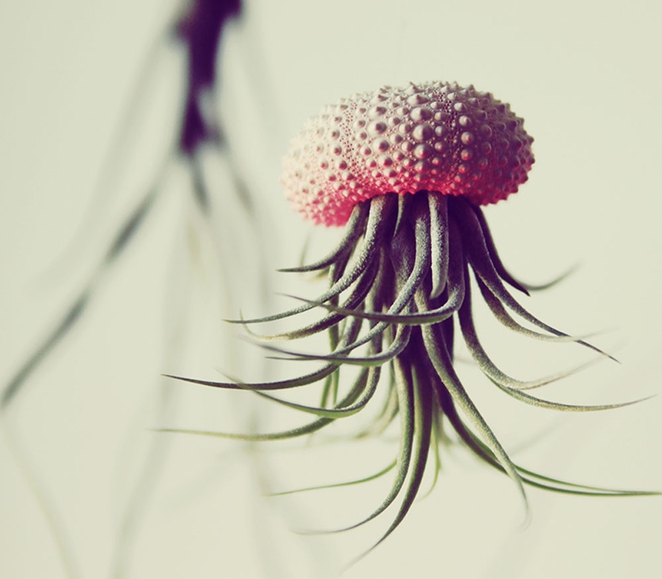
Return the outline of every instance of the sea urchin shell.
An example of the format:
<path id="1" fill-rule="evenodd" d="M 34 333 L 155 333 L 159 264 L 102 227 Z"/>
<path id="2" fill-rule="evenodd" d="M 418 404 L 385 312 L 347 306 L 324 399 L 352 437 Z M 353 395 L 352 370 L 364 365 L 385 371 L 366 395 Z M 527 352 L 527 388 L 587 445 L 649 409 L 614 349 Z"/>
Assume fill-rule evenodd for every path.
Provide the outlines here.
<path id="1" fill-rule="evenodd" d="M 532 139 L 523 128 L 523 120 L 489 93 L 477 91 L 473 86 L 462 88 L 455 83 L 429 82 L 400 88 L 384 87 L 374 92 L 359 94 L 324 108 L 320 115 L 309 120 L 303 131 L 292 140 L 290 151 L 284 161 L 283 183 L 290 201 L 308 219 L 328 225 L 345 225 L 355 204 L 373 197 L 391 192 L 402 194 L 426 190 L 439 192 L 443 195 L 464 196 L 476 206 L 494 203 L 517 191 L 519 185 L 525 182 L 534 160 L 531 150 Z"/>

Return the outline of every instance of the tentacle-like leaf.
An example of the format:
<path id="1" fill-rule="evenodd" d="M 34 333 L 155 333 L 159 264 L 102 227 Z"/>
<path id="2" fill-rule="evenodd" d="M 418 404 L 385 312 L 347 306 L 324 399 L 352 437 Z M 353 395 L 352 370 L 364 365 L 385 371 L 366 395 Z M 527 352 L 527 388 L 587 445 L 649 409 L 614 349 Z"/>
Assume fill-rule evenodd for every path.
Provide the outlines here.
<path id="1" fill-rule="evenodd" d="M 296 428 L 278 432 L 259 434 L 242 434 L 195 430 L 187 429 L 172 429 L 168 428 L 156 429 L 156 431 L 161 432 L 182 433 L 224 438 L 256 442 L 262 441 L 279 440 L 285 440 L 305 435 L 320 430 L 341 416 L 330 417 L 324 416 L 310 423 Z M 334 409 L 339 410 L 345 409 L 354 404 L 365 389 L 361 380 L 357 380 L 354 386 L 340 402 L 336 405 Z M 234 388 L 240 388 L 258 392 L 249 385 L 238 384 L 234 384 Z M 298 410 L 303 410 L 303 407 L 299 407 Z M 277 401 L 285 403 L 285 401 Z"/>
<path id="2" fill-rule="evenodd" d="M 468 204 L 454 204 L 453 218 L 456 219 L 462 231 L 464 243 L 472 268 L 485 284 L 501 302 L 524 319 L 538 327 L 556 336 L 567 336 L 569 335 L 543 322 L 529 312 L 516 301 L 505 288 L 493 264 L 485 243 L 479 223 L 475 213 Z M 614 357 L 604 352 L 595 346 L 583 340 L 577 340 L 578 343 L 616 361 Z"/>
<path id="3" fill-rule="evenodd" d="M 397 209 L 397 217 L 393 233 L 393 238 L 397 237 L 400 233 L 403 227 L 408 223 L 410 216 L 412 207 L 416 201 L 416 198 L 412 195 L 398 195 L 397 198 L 398 202 Z"/>
<path id="4" fill-rule="evenodd" d="M 498 368 L 492 361 L 480 343 L 473 320 L 471 308 L 471 298 L 468 280 L 468 272 L 466 272 L 467 290 L 464 302 L 459 312 L 460 326 L 467 348 L 483 373 L 494 383 L 507 391 L 513 390 L 517 391 L 535 389 L 554 382 L 571 375 L 591 364 L 595 363 L 595 359 L 589 362 L 570 369 L 534 380 L 524 381 L 510 377 Z"/>
<path id="5" fill-rule="evenodd" d="M 430 232 L 429 236 L 431 243 L 431 263 L 432 287 L 430 297 L 433 299 L 439 296 L 445 288 L 447 279 L 449 264 L 449 236 L 447 198 L 436 192 L 429 192 L 428 198 L 430 217 Z"/>
<path id="6" fill-rule="evenodd" d="M 362 369 L 351 390 L 349 391 L 348 395 L 351 399 L 358 394 L 364 394 L 359 400 L 349 406 L 338 406 L 334 408 L 316 407 L 304 405 L 282 399 L 258 390 L 251 389 L 252 392 L 263 398 L 292 409 L 322 417 L 335 419 L 351 416 L 363 409 L 374 395 L 379 380 L 381 368 Z"/>
<path id="7" fill-rule="evenodd" d="M 363 478 L 354 480 L 315 486 L 285 491 L 270 493 L 269 496 L 281 496 L 317 490 L 323 490 L 356 485 L 375 480 L 383 476 L 393 470 L 397 463 L 397 460 L 393 460 L 388 466 L 374 474 Z"/>
<path id="8" fill-rule="evenodd" d="M 462 199 L 454 200 L 459 204 L 466 204 L 474 212 L 479 224 L 480 230 L 488 252 L 490 259 L 499 275 L 504 281 L 516 289 L 529 296 L 529 289 L 526 284 L 522 283 L 513 277 L 504 266 L 500 258 L 489 227 L 482 211 L 479 207 L 475 207 L 467 203 Z"/>
<path id="9" fill-rule="evenodd" d="M 251 337 L 259 341 L 272 341 L 295 340 L 307 337 L 329 329 L 343 321 L 345 316 L 337 312 L 333 312 L 318 321 L 293 331 L 276 334 L 263 335 L 255 333 L 249 326 L 244 327 Z M 357 284 L 352 293 L 343 303 L 340 309 L 350 308 L 351 309 L 358 307 L 364 303 L 366 297 L 371 290 L 374 284 L 378 269 L 378 262 L 374 261 L 360 277 Z M 329 306 L 330 310 L 334 306 Z M 322 302 L 320 305 L 325 306 Z"/>
<path id="10" fill-rule="evenodd" d="M 345 355 L 333 353 L 325 355 L 305 354 L 268 346 L 262 346 L 266 349 L 270 350 L 291 356 L 290 360 L 317 360 L 331 362 L 340 362 L 344 364 L 366 366 L 380 366 L 399 355 L 405 348 L 408 342 L 411 331 L 411 326 L 400 326 L 397 330 L 395 338 L 391 344 L 386 350 L 366 356 L 360 357 L 352 357 Z"/>
<path id="11" fill-rule="evenodd" d="M 476 276 L 476 282 L 490 310 L 498 321 L 508 328 L 527 337 L 533 338 L 539 340 L 553 342 L 578 342 L 590 336 L 588 335 L 579 336 L 561 335 L 552 335 L 540 333 L 521 325 L 509 314 L 504 306 L 499 300 L 485 284 L 480 277 Z"/>
<path id="12" fill-rule="evenodd" d="M 380 321 L 390 324 L 417 325 L 438 323 L 449 318 L 458 311 L 463 301 L 465 289 L 464 262 L 461 239 L 455 224 L 451 223 L 450 232 L 451 230 L 450 265 L 447 287 L 448 295 L 445 302 L 438 307 L 434 307 L 426 311 L 419 311 L 411 314 L 353 310 L 322 303 L 314 300 L 307 300 L 294 296 L 289 296 L 303 301 L 307 301 L 318 306 L 343 315 L 357 317 L 375 321 Z"/>
<path id="13" fill-rule="evenodd" d="M 424 344 L 434 368 L 443 384 L 449 391 L 454 401 L 471 421 L 474 426 L 505 471 L 515 482 L 524 500 L 528 504 L 520 476 L 514 464 L 466 392 L 454 369 L 444 341 L 443 334 L 439 331 L 439 327 L 434 325 L 421 327 Z M 419 307 L 426 308 L 428 303 L 425 295 L 420 292 L 416 295 Z"/>
<path id="14" fill-rule="evenodd" d="M 395 382 L 401 426 L 401 432 L 400 449 L 396 466 L 397 474 L 390 491 L 382 502 L 369 516 L 358 522 L 344 528 L 324 531 L 305 531 L 301 534 L 328 534 L 342 532 L 356 528 L 372 520 L 387 509 L 396 499 L 404 485 L 411 462 L 413 441 L 415 432 L 414 417 L 414 396 L 411 369 L 403 360 L 398 359 L 394 361 L 396 377 Z"/>
<path id="15" fill-rule="evenodd" d="M 393 361 L 390 365 L 389 380 L 387 386 L 388 390 L 381 409 L 373 421 L 366 427 L 355 435 L 356 439 L 366 438 L 382 434 L 393 422 L 398 413 L 398 407 L 397 390 L 395 386 L 395 373 L 393 370 Z"/>
<path id="16" fill-rule="evenodd" d="M 228 433 L 222 432 L 201 430 L 168 428 L 154 429 L 155 432 L 187 434 L 238 440 L 249 442 L 261 442 L 283 440 L 291 439 L 313 433 L 320 430 L 332 422 L 334 419 L 326 418 L 320 418 L 320 419 L 300 427 L 279 432 L 259 434 Z"/>
<path id="17" fill-rule="evenodd" d="M 389 217 L 391 208 L 395 201 L 389 196 L 381 196 L 372 199 L 366 232 L 362 247 L 350 271 L 334 284 L 316 300 L 320 302 L 325 302 L 340 294 L 354 283 L 363 272 L 378 255 L 379 251 L 379 243 L 389 227 L 390 221 Z M 261 323 L 279 320 L 299 314 L 312 309 L 314 305 L 306 304 L 277 314 L 265 317 L 246 320 L 226 320 L 227 322 L 244 324 Z"/>
<path id="18" fill-rule="evenodd" d="M 433 479 L 428 490 L 422 495 L 417 498 L 420 501 L 426 498 L 432 493 L 436 486 L 442 469 L 442 463 L 441 459 L 440 448 L 443 442 L 443 430 L 441 424 L 441 419 L 442 415 L 437 401 L 434 399 L 431 401 L 434 406 L 432 413 L 432 433 L 430 445 L 430 450 L 432 451 L 434 459 L 434 470 Z M 427 387 L 430 387 L 428 383 Z"/>
<path id="19" fill-rule="evenodd" d="M 363 556 L 367 554 L 384 541 L 401 523 L 413 504 L 420 488 L 427 462 L 430 445 L 433 420 L 432 415 L 433 404 L 432 391 L 423 380 L 416 365 L 412 365 L 414 404 L 413 410 L 414 414 L 414 434 L 411 472 L 404 493 L 403 499 L 396 516 L 389 527 L 379 540 Z"/>
<path id="20" fill-rule="evenodd" d="M 359 204 L 355 206 L 345 227 L 345 234 L 334 250 L 326 256 L 311 264 L 297 267 L 279 269 L 278 272 L 310 272 L 324 269 L 332 265 L 340 258 L 353 251 L 358 241 L 365 231 L 369 210 L 369 204 Z"/>
<path id="21" fill-rule="evenodd" d="M 428 236 L 429 224 L 429 216 L 420 209 L 416 215 L 414 232 L 415 236 L 414 246 L 415 246 L 414 256 L 412 256 L 412 244 L 406 241 L 407 236 L 411 234 L 404 226 L 392 243 L 392 256 L 396 270 L 400 275 L 402 286 L 387 313 L 399 313 L 404 309 L 410 307 L 413 302 L 414 295 L 423 282 L 430 267 L 430 249 Z M 348 345 L 345 349 L 339 350 L 335 353 L 348 353 L 357 347 L 366 343 L 382 333 L 389 325 L 385 322 L 379 322 L 368 332 L 364 336 Z"/>
<path id="22" fill-rule="evenodd" d="M 577 269 L 577 265 L 571 267 L 563 273 L 547 282 L 539 284 L 532 284 L 523 282 L 512 276 L 504 266 L 500 258 L 489 227 L 482 211 L 479 207 L 472 207 L 480 223 L 483 235 L 492 261 L 496 270 L 504 281 L 516 289 L 528 295 L 532 291 L 541 291 L 550 288 L 564 280 L 573 273 Z"/>
<path id="23" fill-rule="evenodd" d="M 332 364 L 328 364 L 313 372 L 295 378 L 269 382 L 258 382 L 246 383 L 239 385 L 234 382 L 224 382 L 198 379 L 168 374 L 164 374 L 165 377 L 172 378 L 181 381 L 218 388 L 229 389 L 233 389 L 274 390 L 278 390 L 298 387 L 308 385 L 322 380 L 338 370 L 338 366 L 337 362 Z"/>

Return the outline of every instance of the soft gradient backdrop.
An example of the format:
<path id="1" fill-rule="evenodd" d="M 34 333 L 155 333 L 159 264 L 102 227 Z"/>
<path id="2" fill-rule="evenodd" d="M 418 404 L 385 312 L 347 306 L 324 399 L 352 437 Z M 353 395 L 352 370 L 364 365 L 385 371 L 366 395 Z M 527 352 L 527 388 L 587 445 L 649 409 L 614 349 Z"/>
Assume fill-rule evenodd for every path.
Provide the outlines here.
<path id="1" fill-rule="evenodd" d="M 359 91 L 420 80 L 453 80 L 487 90 L 511 104 L 535 139 L 536 162 L 529 181 L 515 197 L 486 211 L 504 260 L 519 277 L 542 282 L 577 264 L 581 266 L 565 283 L 524 302 L 547 322 L 575 334 L 606 330 L 593 340 L 616 354 L 622 364 L 604 361 L 548 390 L 547 397 L 566 402 L 610 403 L 661 393 L 662 178 L 662 74 L 662 7 L 651 0 L 474 1 L 416 0 L 250 0 L 242 25 L 229 29 L 221 62 L 222 91 L 217 102 L 240 166 L 259 205 L 270 269 L 295 264 L 312 228 L 289 211 L 279 184 L 279 164 L 289 138 L 324 104 Z M 0 449 L 0 576 L 15 579 L 66 576 L 45 516 L 13 454 L 17 448 L 76 560 L 78 578 L 327 578 L 379 537 L 386 520 L 341 537 L 301 538 L 288 532 L 288 526 L 324 528 L 347 524 L 368 513 L 387 484 L 267 501 L 260 498 L 261 485 L 277 489 L 364 476 L 389 461 L 395 442 L 288 451 L 286 446 L 266 456 L 226 441 L 179 436 L 166 443 L 167 459 L 145 479 L 142 465 L 158 435 L 148 429 L 165 425 L 226 430 L 281 424 L 271 410 L 246 399 L 159 380 L 162 371 L 215 378 L 219 367 L 250 379 L 262 374 L 261 352 L 231 337 L 220 321 L 241 309 L 252 314 L 289 303 L 282 297 L 265 306 L 259 299 L 258 247 L 233 203 L 222 164 L 210 155 L 208 171 L 218 222 L 209 228 L 193 208 L 185 168 L 175 162 L 163 180 L 164 196 L 126 256 L 106 278 L 82 323 L 43 365 L 5 417 Z M 173 134 L 182 94 L 183 59 L 175 47 L 165 48 L 146 76 L 142 67 L 159 33 L 176 13 L 176 3 L 148 0 L 36 2 L 0 5 L 0 380 L 6 382 L 84 283 L 115 229 L 153 179 Z M 523 508 L 512 483 L 459 450 L 444 454 L 445 471 L 432 495 L 417 503 L 401 528 L 380 548 L 346 572 L 343 577 L 594 578 L 657 577 L 661 570 L 662 498 L 598 499 L 530 494 L 532 520 L 525 527 Z M 518 405 L 499 393 L 470 365 L 461 367 L 469 389 L 506 446 L 527 466 L 560 478 L 617 488 L 662 489 L 662 402 L 659 397 L 628 408 L 592 415 L 563 415 Z M 480 316 L 478 322 L 490 351 L 511 373 L 527 378 L 591 358 L 579 347 L 527 344 Z M 111 172 L 100 172 L 134 86 L 141 80 L 145 87 Z M 273 275 L 271 291 L 313 295 L 304 279 Z M 339 233 L 322 231 L 313 238 L 311 251 L 323 252 Z M 109 201 L 95 211 L 91 201 L 105 185 Z M 147 493 L 136 501 L 136 485 L 142 480 Z"/>

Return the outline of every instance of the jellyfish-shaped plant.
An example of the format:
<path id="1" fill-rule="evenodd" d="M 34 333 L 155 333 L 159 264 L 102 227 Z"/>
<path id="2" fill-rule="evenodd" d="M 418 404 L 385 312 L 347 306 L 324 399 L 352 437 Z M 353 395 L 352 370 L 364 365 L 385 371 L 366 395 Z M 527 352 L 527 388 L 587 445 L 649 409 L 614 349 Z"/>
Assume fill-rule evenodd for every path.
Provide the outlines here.
<path id="1" fill-rule="evenodd" d="M 317 307 L 324 311 L 322 318 L 287 333 L 260 337 L 265 340 L 295 340 L 328 331 L 332 352 L 314 356 L 266 346 L 294 359 L 318 359 L 323 365 L 312 373 L 281 381 L 246 384 L 185 379 L 215 387 L 249 389 L 287 406 L 318 416 L 311 423 L 291 430 L 255 436 L 223 435 L 256 440 L 282 439 L 307 435 L 365 408 L 379 389 L 386 388 L 372 432 L 381 432 L 399 415 L 401 433 L 394 482 L 389 493 L 369 517 L 349 529 L 376 517 L 401 496 L 400 508 L 380 542 L 401 523 L 417 495 L 430 454 L 450 429 L 483 461 L 510 476 L 524 495 L 523 484 L 574 494 L 625 495 L 636 493 L 571 484 L 539 475 L 514 464 L 471 399 L 456 372 L 453 360 L 455 321 L 476 364 L 499 389 L 522 402 L 559 410 L 601 410 L 621 405 L 579 406 L 548 402 L 529 392 L 573 372 L 564 372 L 532 381 L 520 381 L 505 374 L 489 359 L 477 335 L 472 314 L 472 291 L 475 286 L 495 317 L 509 329 L 545 341 L 574 341 L 603 354 L 586 341 L 571 337 L 532 316 L 512 295 L 507 286 L 526 294 L 532 287 L 515 280 L 504 268 L 480 207 L 505 199 L 524 183 L 535 159 L 530 148 L 533 140 L 524 130 L 523 120 L 489 93 L 438 81 L 359 94 L 323 109 L 292 142 L 284 163 L 283 184 L 295 209 L 318 225 L 346 227 L 338 247 L 318 262 L 285 271 L 329 273 L 329 288 L 321 295 L 287 311 L 260 319 L 240 320 L 245 324 L 265 323 L 295 316 Z M 322 382 L 320 407 L 312 408 L 280 399 L 269 392 L 305 386 Z M 340 374 L 351 364 L 361 368 L 347 385 Z"/>

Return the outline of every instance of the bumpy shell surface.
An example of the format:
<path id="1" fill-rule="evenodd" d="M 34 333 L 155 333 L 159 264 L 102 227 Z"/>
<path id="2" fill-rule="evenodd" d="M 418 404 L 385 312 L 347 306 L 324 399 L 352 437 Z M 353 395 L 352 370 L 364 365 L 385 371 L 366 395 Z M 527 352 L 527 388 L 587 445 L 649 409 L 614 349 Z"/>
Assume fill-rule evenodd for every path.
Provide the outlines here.
<path id="1" fill-rule="evenodd" d="M 283 183 L 289 200 L 304 217 L 324 225 L 344 225 L 356 203 L 390 192 L 403 194 L 426 190 L 449 195 L 462 195 L 476 205 L 495 203 L 518 190 L 519 185 L 525 182 L 534 159 L 531 149 L 532 138 L 525 132 L 522 120 L 511 111 L 509 105 L 496 100 L 491 94 L 478 91 L 472 86 L 463 88 L 454 83 L 430 82 L 396 88 L 385 86 L 374 92 L 358 94 L 325 107 L 318 116 L 309 120 L 303 131 L 292 140 L 289 152 L 284 161 Z"/>

